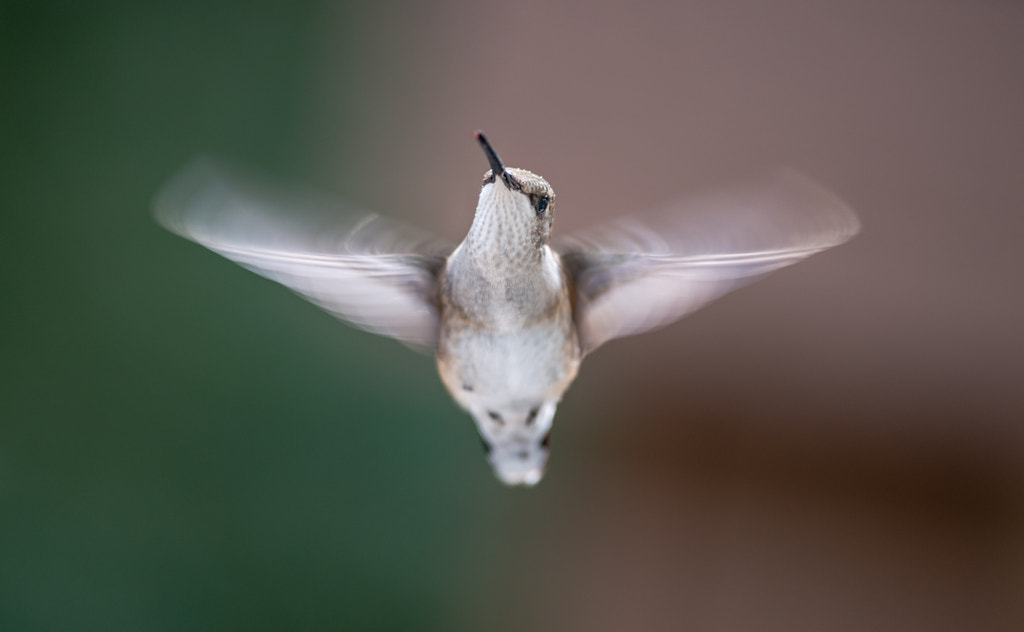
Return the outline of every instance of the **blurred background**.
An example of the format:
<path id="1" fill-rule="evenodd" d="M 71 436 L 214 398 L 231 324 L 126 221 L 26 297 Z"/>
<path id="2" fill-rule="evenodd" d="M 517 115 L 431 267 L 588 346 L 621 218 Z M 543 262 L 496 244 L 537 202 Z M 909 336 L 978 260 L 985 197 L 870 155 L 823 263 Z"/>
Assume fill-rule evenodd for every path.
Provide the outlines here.
<path id="1" fill-rule="evenodd" d="M 5 229 L 0 232 L 0 628 L 6 630 L 342 629 L 347 630 L 1008 630 L 1024 628 L 1024 292 L 1024 182 L 1024 4 L 998 1 L 561 2 L 204 2 L 1 2 L 0 11 L 0 171 Z M 367 208 L 408 219 L 455 240 L 467 231 L 485 163 L 470 133 L 483 128 L 508 164 L 543 173 L 559 194 L 557 233 L 665 202 L 683 193 L 789 164 L 828 185 L 858 210 L 865 228 L 854 241 L 751 286 L 660 332 L 611 343 L 590 358 L 559 409 L 548 476 L 536 489 L 505 489 L 491 476 L 469 418 L 449 400 L 428 357 L 342 325 L 287 291 L 160 229 L 150 218 L 149 202 L 161 183 L 195 154 L 209 153 L 280 179 L 314 184 Z"/>

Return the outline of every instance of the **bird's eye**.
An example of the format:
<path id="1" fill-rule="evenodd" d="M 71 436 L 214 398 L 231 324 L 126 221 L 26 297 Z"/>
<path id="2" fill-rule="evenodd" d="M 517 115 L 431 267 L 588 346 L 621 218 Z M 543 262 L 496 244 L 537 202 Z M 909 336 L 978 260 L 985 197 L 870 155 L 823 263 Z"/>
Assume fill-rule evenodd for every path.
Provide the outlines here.
<path id="1" fill-rule="evenodd" d="M 548 196 L 542 196 L 535 202 L 535 210 L 538 215 L 544 215 L 547 209 L 549 204 L 549 200 Z"/>
<path id="2" fill-rule="evenodd" d="M 491 419 L 500 424 L 503 424 L 503 420 L 501 415 L 497 412 L 492 410 L 493 411 L 488 411 L 488 415 Z"/>
<path id="3" fill-rule="evenodd" d="M 535 408 L 530 409 L 526 418 L 526 424 L 531 425 L 533 424 L 539 411 L 538 407 L 533 407 Z"/>

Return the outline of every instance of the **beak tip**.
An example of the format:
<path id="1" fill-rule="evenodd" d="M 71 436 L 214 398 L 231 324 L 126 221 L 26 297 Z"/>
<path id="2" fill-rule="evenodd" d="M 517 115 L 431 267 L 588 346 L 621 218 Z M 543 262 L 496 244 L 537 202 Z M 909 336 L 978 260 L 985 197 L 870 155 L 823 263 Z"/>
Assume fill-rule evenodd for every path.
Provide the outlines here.
<path id="1" fill-rule="evenodd" d="M 495 176 L 502 175 L 503 179 L 506 172 L 504 165 L 484 135 L 481 130 L 475 130 L 474 136 L 480 145 L 488 159 L 490 165 Z"/>

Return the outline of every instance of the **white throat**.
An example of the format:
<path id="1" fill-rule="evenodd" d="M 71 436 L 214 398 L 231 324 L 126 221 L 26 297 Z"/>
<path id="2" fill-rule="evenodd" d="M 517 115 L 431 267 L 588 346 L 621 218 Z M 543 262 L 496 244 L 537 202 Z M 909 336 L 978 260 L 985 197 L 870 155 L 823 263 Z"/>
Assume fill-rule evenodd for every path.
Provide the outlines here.
<path id="1" fill-rule="evenodd" d="M 481 190 L 474 220 L 463 245 L 473 257 L 492 257 L 499 260 L 513 259 L 522 264 L 528 258 L 537 259 L 538 249 L 530 243 L 533 230 L 534 213 L 526 196 L 509 190 L 499 182 L 484 185 Z M 526 257 L 532 253 L 533 257 Z"/>

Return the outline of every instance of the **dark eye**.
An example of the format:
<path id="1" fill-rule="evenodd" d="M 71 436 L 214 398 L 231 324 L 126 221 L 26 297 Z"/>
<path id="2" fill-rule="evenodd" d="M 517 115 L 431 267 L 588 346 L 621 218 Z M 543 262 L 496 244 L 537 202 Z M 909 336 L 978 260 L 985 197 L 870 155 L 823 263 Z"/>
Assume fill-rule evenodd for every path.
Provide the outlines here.
<path id="1" fill-rule="evenodd" d="M 498 412 L 494 411 L 488 411 L 488 414 L 491 419 L 499 423 L 499 424 L 503 424 L 503 420 L 501 416 Z"/>
<path id="2" fill-rule="evenodd" d="M 526 418 L 526 424 L 531 425 L 533 424 L 539 411 L 537 407 L 533 407 L 529 412 Z"/>
<path id="3" fill-rule="evenodd" d="M 546 196 L 542 196 L 535 202 L 535 210 L 538 215 L 544 215 L 548 207 L 549 202 L 549 198 Z"/>

